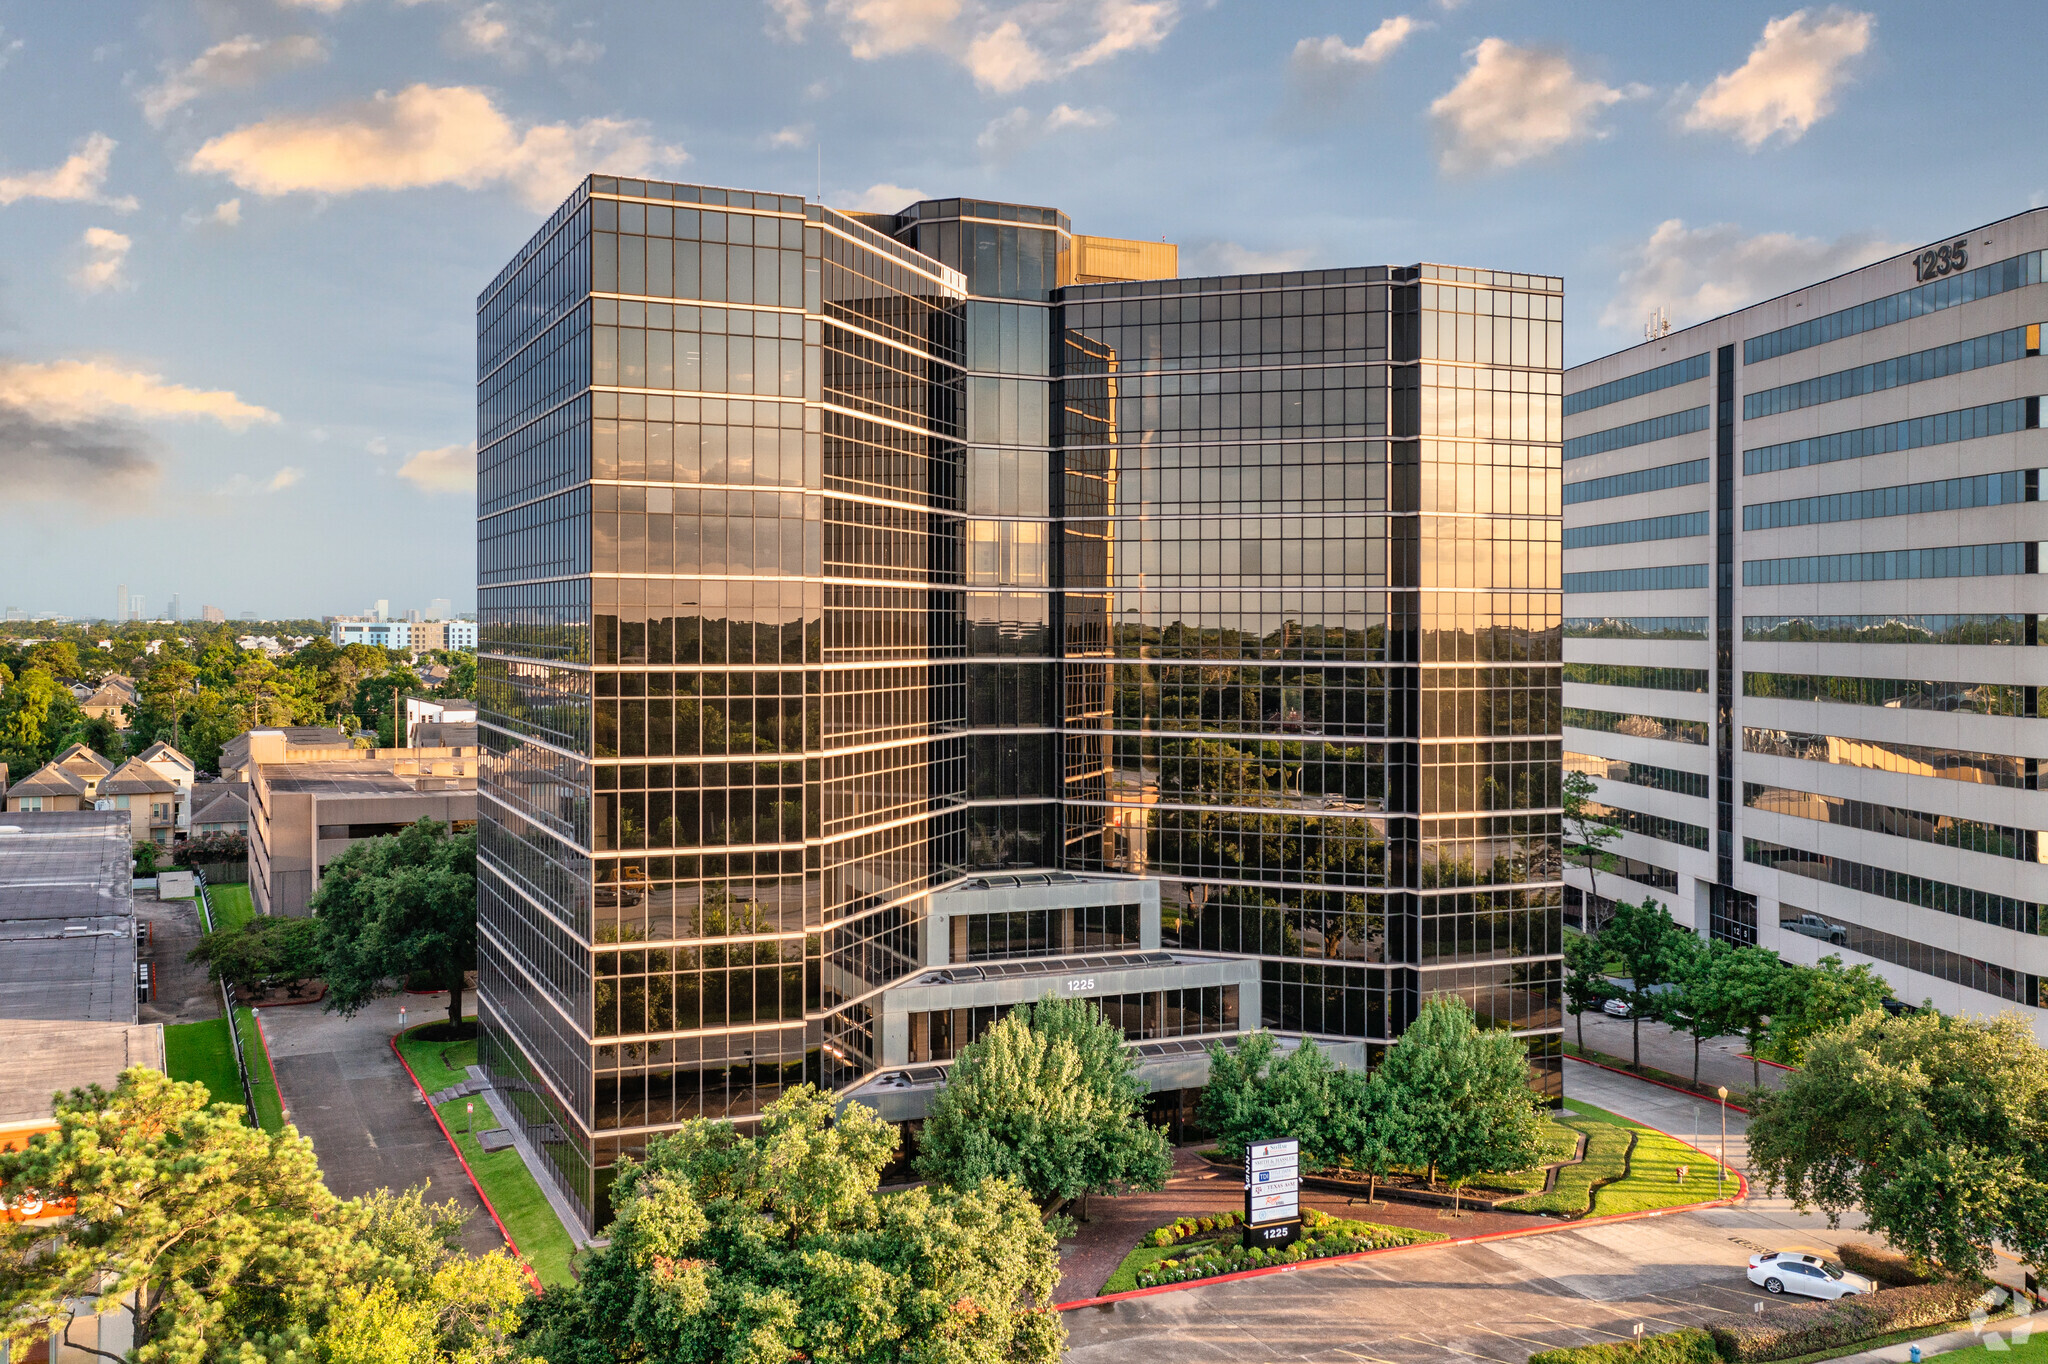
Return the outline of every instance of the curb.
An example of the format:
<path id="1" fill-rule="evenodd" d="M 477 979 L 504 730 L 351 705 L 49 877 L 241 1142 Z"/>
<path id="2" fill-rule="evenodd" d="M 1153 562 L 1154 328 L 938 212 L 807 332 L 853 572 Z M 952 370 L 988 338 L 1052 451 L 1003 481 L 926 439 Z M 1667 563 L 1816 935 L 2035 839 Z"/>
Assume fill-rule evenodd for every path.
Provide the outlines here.
<path id="1" fill-rule="evenodd" d="M 1548 1225 L 1478 1234 L 1473 1236 L 1383 1248 L 1235 1272 L 1053 1304 L 1053 1310 L 1063 1312 L 1198 1287 L 1353 1262 L 1370 1257 L 1437 1249 L 1543 1235 L 1595 1225 L 1611 1225 L 1715 1208 L 1733 1207 L 1748 1196 L 1749 1186 L 1741 1171 L 1728 1167 L 1738 1182 L 1737 1195 L 1670 1207 L 1562 1221 Z M 1630 1117 L 1627 1122 L 1695 1150 L 1719 1166 L 1714 1156 L 1691 1142 Z"/>
<path id="2" fill-rule="evenodd" d="M 544 1288 L 535 1270 L 520 1251 L 479 1182 L 424 1088 L 397 1045 L 399 1034 L 394 1034 L 387 1040 L 392 1052 L 401 1063 L 464 1171 L 511 1252 L 532 1283 L 537 1297 L 544 1295 Z"/>
<path id="3" fill-rule="evenodd" d="M 250 1006 L 251 1020 L 263 1050 L 266 1066 L 271 1078 L 272 1087 L 278 1096 L 282 1119 L 288 1125 L 292 1125 L 292 1118 L 290 1106 L 284 1095 L 282 1087 L 277 1083 L 274 1062 L 269 1050 L 258 1006 Z"/>
<path id="4" fill-rule="evenodd" d="M 1723 1102 L 1713 1095 L 1703 1094 L 1615 1067 L 1609 1066 L 1580 1057 L 1567 1054 L 1564 1059 L 1588 1065 L 1642 1083 L 1653 1085 L 1706 1103 L 1718 1105 Z M 1729 1100 L 1726 1105 L 1729 1109 L 1748 1115 L 1751 1110 Z"/>
<path id="5" fill-rule="evenodd" d="M 1747 1059 L 1760 1064 L 1787 1071 L 1798 1071 L 1799 1067 L 1778 1062 L 1764 1058 L 1756 1057 L 1747 1053 L 1738 1053 L 1739 1059 Z"/>

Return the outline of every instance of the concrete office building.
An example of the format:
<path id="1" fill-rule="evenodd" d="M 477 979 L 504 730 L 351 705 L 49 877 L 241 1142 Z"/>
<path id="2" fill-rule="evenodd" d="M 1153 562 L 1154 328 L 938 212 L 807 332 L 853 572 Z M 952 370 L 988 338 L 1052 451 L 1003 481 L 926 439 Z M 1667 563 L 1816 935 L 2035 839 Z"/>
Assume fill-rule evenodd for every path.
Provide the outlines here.
<path id="1" fill-rule="evenodd" d="M 1203 1045 L 1263 1025 L 1368 1065 L 1433 993 L 1455 993 L 1528 1039 L 1535 1084 L 1559 1088 L 1558 584 L 1561 280 L 1427 264 L 1182 280 L 1169 245 L 1077 236 L 1056 208 L 952 199 L 847 215 L 787 195 L 591 177 L 479 296 L 480 980 L 483 1058 L 562 1188 L 598 1223 L 613 1162 L 688 1116 L 752 1117 L 785 1086 L 809 1081 L 915 1119 L 950 1059 L 1005 1009 L 1048 992 L 1097 999 L 1136 1046 L 1159 1120 L 1183 1118 L 1207 1071 Z"/>
<path id="2" fill-rule="evenodd" d="M 2039 404 L 2048 375 L 2039 353 L 2048 211 L 2035 211 L 1962 234 L 1577 367 L 1565 376 L 1566 764 L 1599 778 L 1601 800 L 1622 830 L 1620 871 L 1598 878 L 1603 901 L 1654 894 L 1699 931 L 1811 962 L 1829 951 L 1876 966 L 1901 999 L 1979 1015 L 2045 1005 L 2048 806 L 2035 777 L 2048 745 L 2038 725 L 2042 615 Z M 1588 876 L 1572 869 L 1574 915 Z"/>

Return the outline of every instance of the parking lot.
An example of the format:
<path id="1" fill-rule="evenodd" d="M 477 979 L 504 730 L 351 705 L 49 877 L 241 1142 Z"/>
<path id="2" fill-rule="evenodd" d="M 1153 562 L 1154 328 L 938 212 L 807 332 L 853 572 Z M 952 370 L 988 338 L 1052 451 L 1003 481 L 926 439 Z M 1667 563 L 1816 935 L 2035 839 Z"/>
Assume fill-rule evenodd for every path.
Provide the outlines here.
<path id="1" fill-rule="evenodd" d="M 1412 1250 L 1345 1263 L 1125 1300 L 1069 1312 L 1070 1358 L 1076 1364 L 1142 1364 L 1193 1361 L 1361 1360 L 1382 1364 L 1463 1358 L 1518 1364 L 1540 1349 L 1630 1338 L 1638 1321 L 1648 1334 L 1750 1313 L 1769 1296 L 1746 1282 L 1746 1259 L 1754 1250 L 1805 1250 L 1828 1254 L 1854 1229 L 1829 1230 L 1821 1217 L 1796 1213 L 1784 1201 L 1755 1196 L 1740 1206 L 1570 1228 L 1517 1239 Z M 1567 1092 L 1715 1151 L 1720 1141 L 1720 1110 L 1712 1104 L 1573 1063 L 1566 1071 Z M 1731 1164 L 1742 1166 L 1744 1119 L 1731 1112 L 1727 1147 Z"/>

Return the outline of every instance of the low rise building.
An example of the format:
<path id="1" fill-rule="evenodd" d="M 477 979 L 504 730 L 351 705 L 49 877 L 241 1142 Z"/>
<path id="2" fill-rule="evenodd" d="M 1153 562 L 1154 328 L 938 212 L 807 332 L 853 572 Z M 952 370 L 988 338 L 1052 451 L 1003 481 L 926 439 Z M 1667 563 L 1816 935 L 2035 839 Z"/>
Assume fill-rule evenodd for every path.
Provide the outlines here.
<path id="1" fill-rule="evenodd" d="M 375 749 L 292 747 L 282 731 L 253 731 L 246 738 L 249 881 L 257 912 L 294 917 L 306 915 L 324 868 L 354 841 L 396 833 L 423 817 L 446 823 L 459 830 L 475 826 L 478 755 L 473 729 L 466 745 L 432 748 Z"/>
<path id="2" fill-rule="evenodd" d="M 0 1034 L 9 1040 L 9 1069 L 15 1064 L 16 1020 L 63 1020 L 134 1024 L 137 1020 L 136 919 L 133 905 L 131 835 L 127 813 L 109 810 L 11 811 L 0 825 L 0 1021 Z"/>
<path id="3" fill-rule="evenodd" d="M 401 650 L 412 649 L 412 624 L 400 621 L 337 619 L 331 623 L 331 641 L 340 648 L 354 643 Z"/>
<path id="4" fill-rule="evenodd" d="M 247 835 L 249 815 L 246 782 L 215 782 L 194 789 L 191 834 L 196 838 L 219 834 Z"/>

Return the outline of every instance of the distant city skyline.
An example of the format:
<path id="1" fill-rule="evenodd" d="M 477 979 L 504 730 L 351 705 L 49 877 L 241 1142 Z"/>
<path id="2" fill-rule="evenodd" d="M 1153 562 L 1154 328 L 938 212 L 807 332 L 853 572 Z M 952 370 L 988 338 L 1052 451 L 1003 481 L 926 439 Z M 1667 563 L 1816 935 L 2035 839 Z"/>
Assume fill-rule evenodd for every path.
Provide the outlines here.
<path id="1" fill-rule="evenodd" d="M 1969 89 L 1973 128 L 2032 126 L 2035 45 L 1980 35 L 2030 31 L 2033 7 L 1987 2 L 1964 24 L 1931 24 L 1902 2 L 1799 8 L 1773 3 L 1606 10 L 1548 0 L 1246 6 L 1179 0 L 961 0 L 843 4 L 814 0 L 622 9 L 542 3 L 149 0 L 124 6 L 13 6 L 0 33 L 0 217 L 8 247 L 0 273 L 0 590 L 20 608 L 99 617 L 111 610 L 107 579 L 125 579 L 159 612 L 171 596 L 269 615 L 353 609 L 391 591 L 392 572 L 474 609 L 475 300 L 499 264 L 586 171 L 657 173 L 889 212 L 939 187 L 1005 201 L 1062 203 L 1079 232 L 1181 243 L 1183 275 L 1225 274 L 1429 257 L 1566 277 L 1568 363 L 1628 345 L 1658 308 L 1680 326 L 2048 200 L 2045 154 L 2026 139 L 1956 134 L 1953 91 Z"/>

